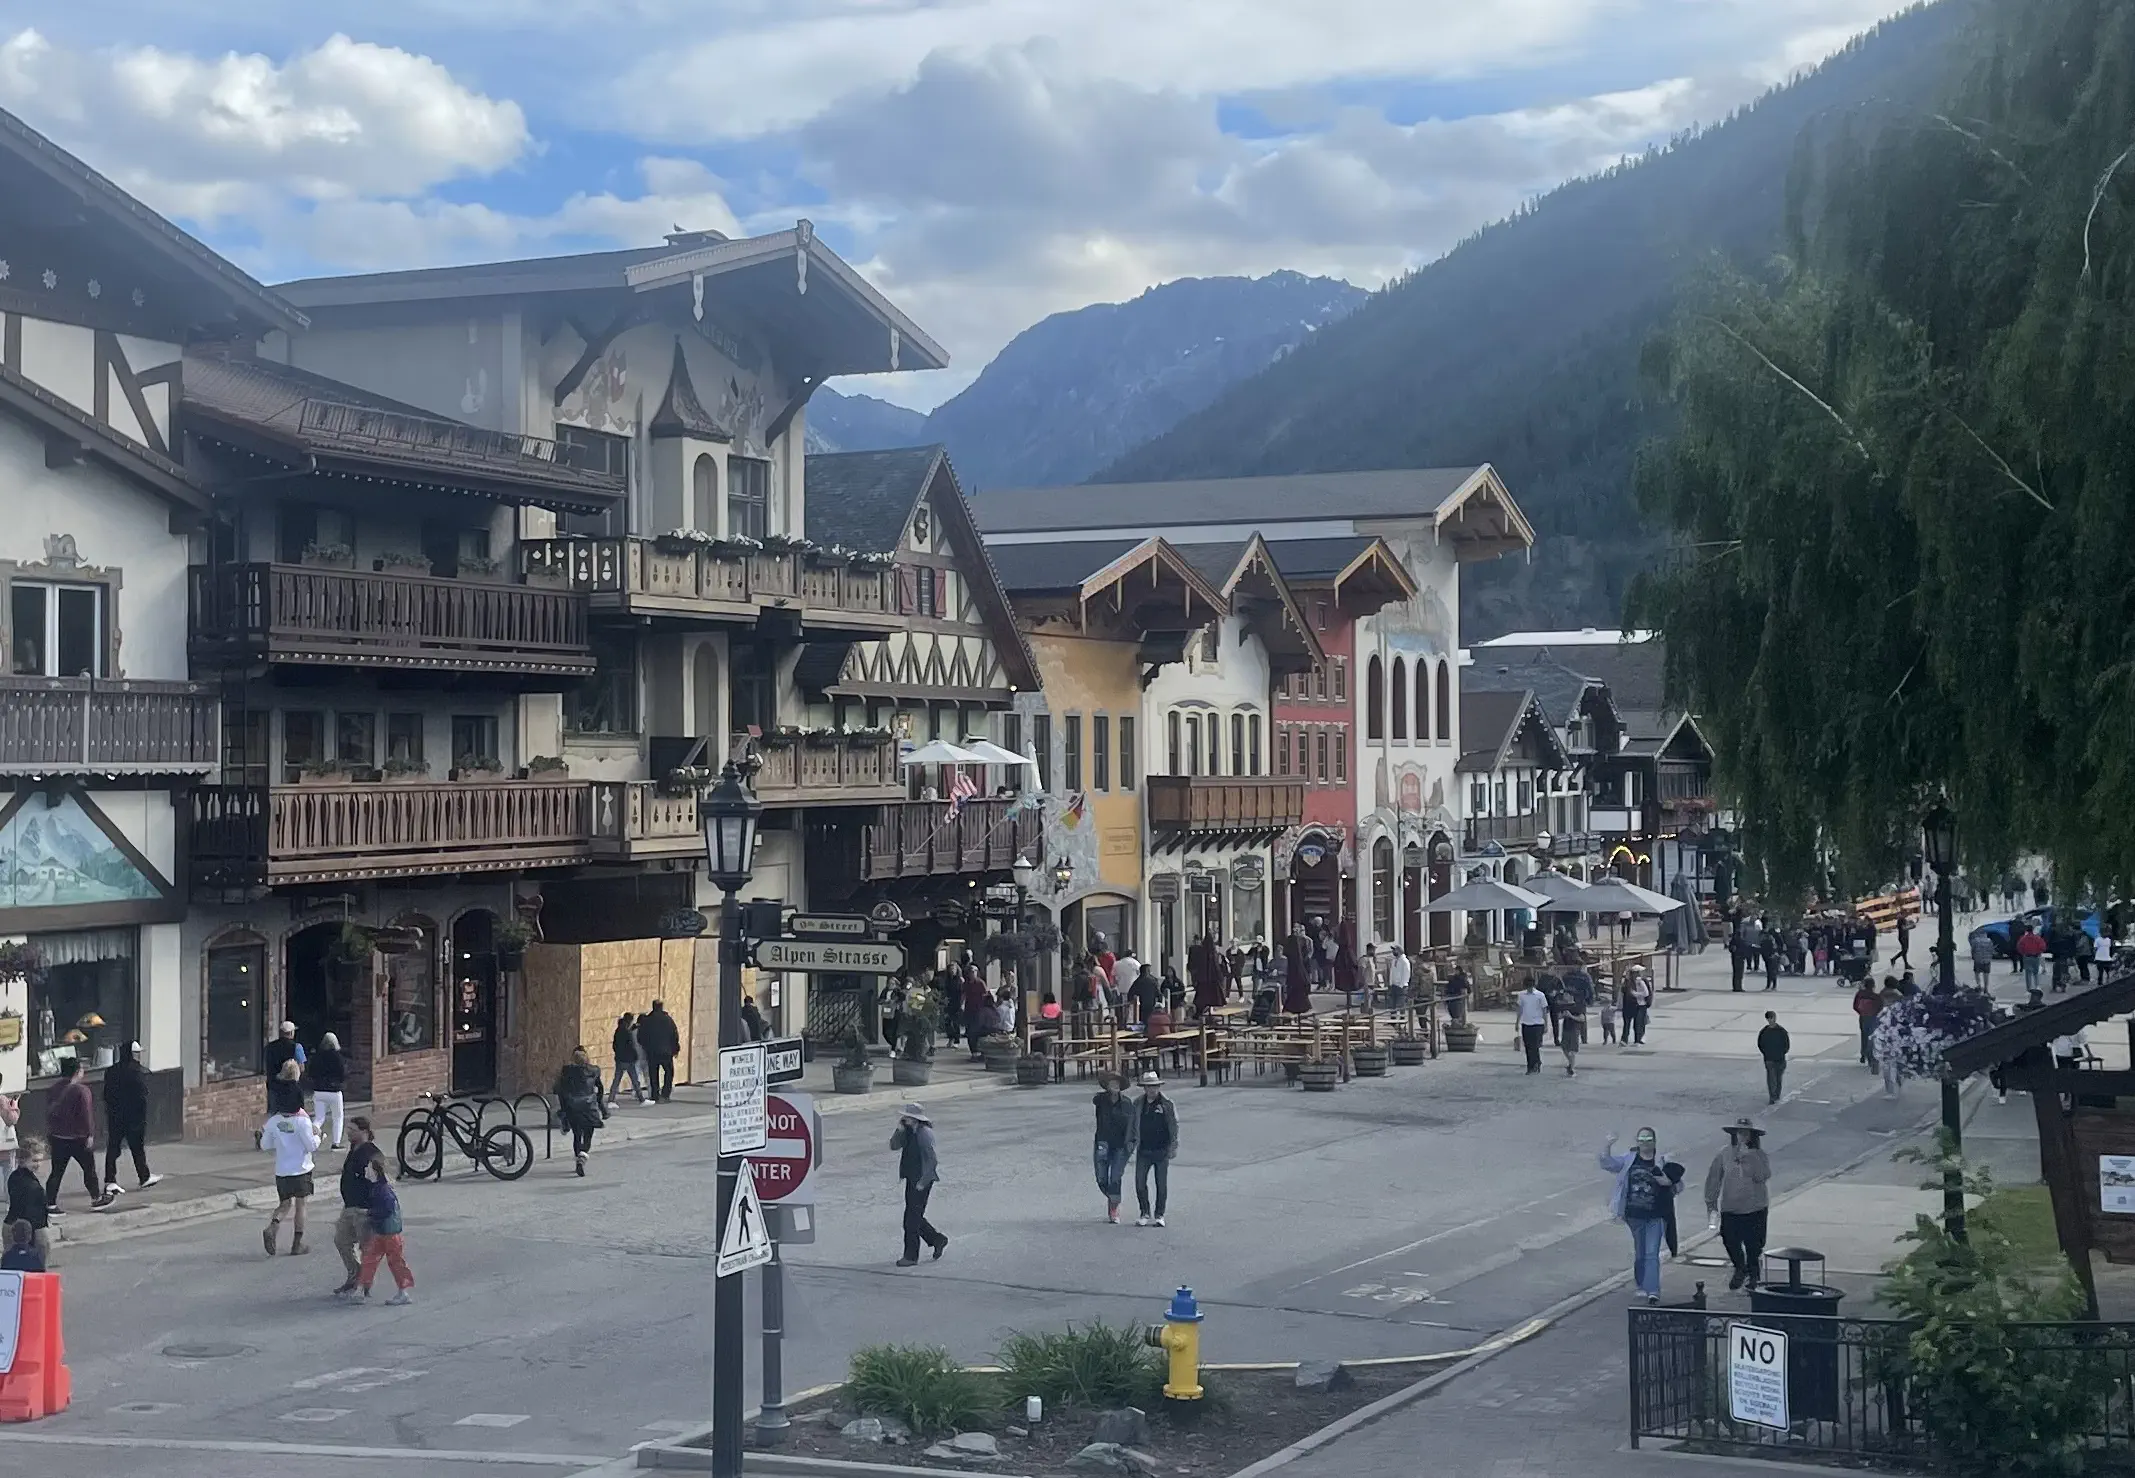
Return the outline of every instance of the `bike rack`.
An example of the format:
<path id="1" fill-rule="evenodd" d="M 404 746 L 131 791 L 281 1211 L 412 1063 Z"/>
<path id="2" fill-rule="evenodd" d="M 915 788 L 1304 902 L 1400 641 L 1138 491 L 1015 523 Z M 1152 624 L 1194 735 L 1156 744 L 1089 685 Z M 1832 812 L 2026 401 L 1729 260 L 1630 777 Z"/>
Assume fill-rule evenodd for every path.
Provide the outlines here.
<path id="1" fill-rule="evenodd" d="M 514 1126 L 518 1124 L 518 1112 L 520 1104 L 530 1098 L 542 1104 L 544 1118 L 544 1160 L 553 1158 L 553 1133 L 556 1115 L 554 1103 L 544 1094 L 537 1091 L 526 1091 L 516 1096 L 510 1103 Z"/>

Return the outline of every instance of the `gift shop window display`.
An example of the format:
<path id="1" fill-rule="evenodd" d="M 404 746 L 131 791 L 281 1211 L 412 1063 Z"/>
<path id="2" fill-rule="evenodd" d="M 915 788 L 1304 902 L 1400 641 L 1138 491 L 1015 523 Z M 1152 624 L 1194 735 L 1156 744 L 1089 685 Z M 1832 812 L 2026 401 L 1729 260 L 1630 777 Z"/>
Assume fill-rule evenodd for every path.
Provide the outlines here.
<path id="1" fill-rule="evenodd" d="M 30 979 L 26 1019 L 30 1076 L 34 1081 L 58 1077 L 64 1060 L 78 1056 L 84 1068 L 92 1071 L 110 1067 L 120 1046 L 138 1037 L 139 1010 L 138 928 L 129 927 L 28 935 L 42 965 Z"/>

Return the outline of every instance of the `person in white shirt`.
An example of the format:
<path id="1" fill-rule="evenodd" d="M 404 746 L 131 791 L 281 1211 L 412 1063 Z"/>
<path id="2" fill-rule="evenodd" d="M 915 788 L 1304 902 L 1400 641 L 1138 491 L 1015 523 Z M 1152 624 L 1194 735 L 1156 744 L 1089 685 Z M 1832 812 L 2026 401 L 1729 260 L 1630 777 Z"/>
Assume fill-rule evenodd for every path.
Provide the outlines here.
<path id="1" fill-rule="evenodd" d="M 1548 997 L 1531 978 L 1529 983 L 1517 998 L 1517 1019 L 1526 1057 L 1526 1073 L 1541 1074 L 1541 1045 L 1549 1027 L 1550 1013 Z"/>
<path id="2" fill-rule="evenodd" d="M 321 1142 L 316 1129 L 298 1098 L 295 1107 L 270 1114 L 261 1131 L 260 1146 L 274 1155 L 278 1204 L 262 1234 L 267 1255 L 276 1255 L 279 1226 L 287 1214 L 294 1229 L 290 1255 L 301 1255 L 309 1251 L 304 1242 L 306 1202 L 313 1193 L 314 1153 Z M 293 1086 L 301 1076 L 301 1069 L 294 1061 L 283 1064 L 279 1077 Z"/>
<path id="3" fill-rule="evenodd" d="M 2101 923 L 2100 933 L 2093 943 L 2093 961 L 2101 983 L 2115 961 L 2115 946 L 2113 938 L 2105 929 Z"/>
<path id="4" fill-rule="evenodd" d="M 1114 998 L 1123 1002 L 1139 978 L 1142 970 L 1141 961 L 1129 950 L 1120 954 L 1115 960 L 1110 980 Z"/>
<path id="5" fill-rule="evenodd" d="M 1390 1008 L 1400 1009 L 1406 1001 L 1412 975 L 1411 961 L 1405 950 L 1397 947 L 1393 950 L 1388 976 L 1387 985 Z"/>

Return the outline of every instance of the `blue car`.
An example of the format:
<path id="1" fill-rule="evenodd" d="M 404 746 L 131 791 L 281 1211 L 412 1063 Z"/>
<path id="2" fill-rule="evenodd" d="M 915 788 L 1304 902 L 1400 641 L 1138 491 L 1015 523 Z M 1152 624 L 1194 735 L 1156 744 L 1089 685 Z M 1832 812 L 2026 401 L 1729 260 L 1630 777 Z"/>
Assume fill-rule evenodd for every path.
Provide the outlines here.
<path id="1" fill-rule="evenodd" d="M 1968 942 L 1983 935 L 1992 940 L 1995 954 L 1997 958 L 2012 958 L 2011 936 L 2014 924 L 2021 921 L 2029 925 L 2034 931 L 2051 933 L 2056 912 L 2053 905 L 2031 910 L 2011 918 L 1989 922 L 1970 931 Z M 2100 911 L 2093 909 L 2086 912 L 2080 923 L 2084 932 L 2092 941 L 2099 937 L 2102 922 Z"/>

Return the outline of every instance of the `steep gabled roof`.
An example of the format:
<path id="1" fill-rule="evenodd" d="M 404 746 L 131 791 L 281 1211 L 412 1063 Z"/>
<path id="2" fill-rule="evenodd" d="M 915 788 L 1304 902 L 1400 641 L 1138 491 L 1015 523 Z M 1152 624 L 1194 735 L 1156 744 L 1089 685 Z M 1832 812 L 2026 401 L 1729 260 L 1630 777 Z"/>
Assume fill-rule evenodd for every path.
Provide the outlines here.
<path id="1" fill-rule="evenodd" d="M 1498 661 L 1494 649 L 1479 648 L 1472 651 L 1472 661 L 1460 670 L 1463 695 L 1473 692 L 1530 690 L 1535 694 L 1551 724 L 1561 731 L 1571 724 L 1585 702 L 1599 701 L 1619 726 L 1623 723 L 1606 682 L 1554 661 L 1514 664 Z"/>
<path id="2" fill-rule="evenodd" d="M 1487 773 L 1502 767 L 1524 729 L 1530 726 L 1543 737 L 1560 765 L 1570 763 L 1552 725 L 1531 690 L 1470 692 L 1463 690 L 1459 723 L 1461 753 L 1455 767 L 1458 773 Z"/>
<path id="3" fill-rule="evenodd" d="M 138 481 L 171 502 L 195 511 L 206 511 L 211 505 L 209 495 L 186 468 L 148 447 L 122 435 L 12 370 L 0 365 L 0 407 L 22 418 L 54 442 L 78 448 L 80 453 Z"/>
<path id="4" fill-rule="evenodd" d="M 990 534 L 1216 525 L 1269 525 L 1322 520 L 1430 518 L 1484 469 L 1472 467 L 1393 470 L 988 490 L 974 496 L 974 511 L 981 528 Z"/>
<path id="5" fill-rule="evenodd" d="M 1192 631 L 1230 610 L 1228 598 L 1202 576 L 1177 548 L 1159 537 L 1136 540 L 1095 540 L 1063 544 L 988 546 L 1006 589 L 1013 595 L 1072 595 L 1084 611 L 1108 595 L 1125 611 L 1130 588 L 1161 589 L 1167 580 L 1177 582 L 1177 619 L 1163 623 L 1166 630 Z M 1148 602 L 1137 599 L 1135 610 L 1148 611 Z"/>
<path id="6" fill-rule="evenodd" d="M 1256 534 L 1243 541 L 1203 545 L 1177 545 L 1180 554 L 1236 608 L 1242 588 L 1255 587 L 1279 610 L 1279 620 L 1256 623 L 1256 634 L 1281 667 L 1309 666 L 1324 661 L 1325 652 L 1265 541 Z"/>

